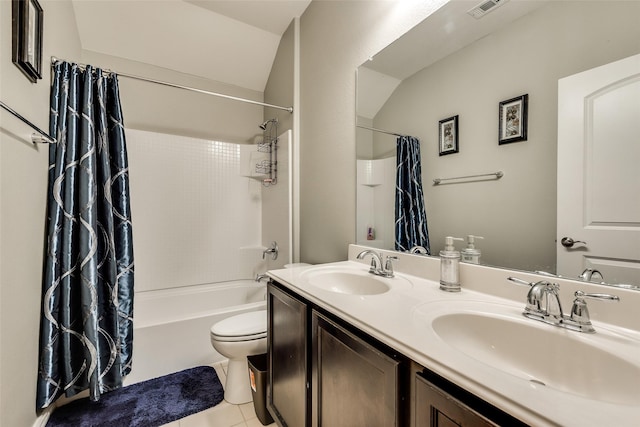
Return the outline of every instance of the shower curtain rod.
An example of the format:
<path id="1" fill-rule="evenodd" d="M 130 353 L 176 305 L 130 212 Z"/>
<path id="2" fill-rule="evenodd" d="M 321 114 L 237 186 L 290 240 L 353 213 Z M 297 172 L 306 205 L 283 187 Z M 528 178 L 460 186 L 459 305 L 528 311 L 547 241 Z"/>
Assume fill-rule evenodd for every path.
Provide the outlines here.
<path id="1" fill-rule="evenodd" d="M 405 135 L 389 131 L 379 129 L 371 127 L 360 125 L 356 125 L 356 127 L 364 129 L 382 133 L 400 137 L 409 137 L 409 135 Z"/>
<path id="2" fill-rule="evenodd" d="M 116 72 L 111 70 L 103 70 L 108 73 L 113 73 L 119 76 L 142 81 L 153 83 L 170 87 L 187 90 L 200 93 L 232 100 L 278 109 L 288 111 L 289 113 L 293 113 L 293 107 L 285 107 L 261 102 L 238 97 L 223 94 L 219 93 L 177 84 L 129 74 Z M 51 58 L 52 65 L 56 62 L 62 60 L 53 56 Z M 81 67 L 86 67 L 86 64 L 77 64 Z"/>

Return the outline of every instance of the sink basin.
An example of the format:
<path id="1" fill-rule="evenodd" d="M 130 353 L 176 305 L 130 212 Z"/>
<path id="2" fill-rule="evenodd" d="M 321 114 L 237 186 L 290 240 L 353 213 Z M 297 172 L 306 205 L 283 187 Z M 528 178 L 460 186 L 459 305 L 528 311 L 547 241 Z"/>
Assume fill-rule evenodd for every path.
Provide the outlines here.
<path id="1" fill-rule="evenodd" d="M 307 284 L 316 288 L 335 293 L 353 295 L 376 295 L 383 294 L 391 290 L 392 287 L 402 284 L 407 285 L 407 279 L 397 276 L 390 278 L 385 278 L 368 273 L 368 267 L 355 268 L 351 267 L 320 267 L 308 270 L 302 273 L 300 277 Z"/>
<path id="2" fill-rule="evenodd" d="M 637 405 L 640 400 L 640 366 L 613 353 L 618 346 L 634 349 L 630 354 L 637 353 L 637 344 L 628 344 L 623 337 L 598 333 L 590 335 L 565 330 L 516 315 L 476 311 L 467 311 L 438 315 L 432 319 L 431 326 L 436 335 L 448 345 L 469 357 L 507 373 L 529 381 L 532 387 L 546 387 L 599 401 L 627 405 Z"/>
<path id="3" fill-rule="evenodd" d="M 346 294 L 365 295 L 372 295 L 384 293 L 390 290 L 390 286 L 372 276 L 364 276 L 360 274 L 356 274 L 349 272 L 323 272 L 323 273 L 312 275 L 308 283 L 313 286 L 334 292 Z"/>

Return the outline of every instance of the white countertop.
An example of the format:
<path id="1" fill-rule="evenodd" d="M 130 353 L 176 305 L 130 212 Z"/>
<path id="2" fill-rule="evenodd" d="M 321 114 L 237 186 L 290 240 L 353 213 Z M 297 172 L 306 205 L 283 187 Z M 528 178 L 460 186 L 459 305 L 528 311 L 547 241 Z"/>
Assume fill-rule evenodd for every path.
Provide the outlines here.
<path id="1" fill-rule="evenodd" d="M 532 322 L 544 328 L 556 328 L 521 316 L 527 291 L 527 287 L 500 283 L 497 287 L 481 283 L 464 287 L 465 278 L 470 282 L 469 270 L 462 274 L 463 286 L 461 293 L 442 292 L 437 281 L 425 277 L 437 277 L 438 260 L 431 258 L 422 260 L 414 255 L 400 254 L 395 278 L 389 279 L 395 283 L 391 291 L 376 295 L 352 295 L 337 293 L 308 285 L 304 279 L 306 272 L 319 266 L 301 267 L 269 271 L 268 275 L 304 298 L 339 317 L 420 364 L 455 383 L 517 418 L 533 426 L 557 425 L 568 426 L 640 426 L 640 381 L 636 397 L 631 396 L 624 404 L 608 403 L 538 385 L 479 361 L 449 346 L 430 328 L 430 320 L 441 311 L 462 310 L 475 304 L 485 303 L 521 317 L 523 322 Z M 605 309 L 592 310 L 592 322 L 602 337 L 612 335 L 612 342 L 624 342 L 618 355 L 632 363 L 640 363 L 640 333 L 636 330 L 595 321 L 594 313 Z M 349 261 L 321 265 L 368 270 L 368 262 L 356 262 L 354 254 L 366 247 L 351 245 Z M 487 274 L 515 275 L 532 281 L 530 274 L 492 268 Z M 639 291 L 616 291 L 609 289 L 610 293 L 624 294 L 621 299 L 630 298 L 637 302 Z M 526 337 L 514 337 L 514 345 L 524 345 L 539 346 L 545 343 L 527 342 Z M 624 324 L 629 319 L 638 320 L 637 313 L 612 319 Z M 608 367 L 602 365 L 598 372 L 584 372 L 585 376 L 592 375 L 606 376 Z M 579 339 L 589 340 L 589 335 L 571 331 L 564 331 L 560 333 L 583 335 Z M 482 276 L 481 266 L 468 266 L 475 270 L 474 276 Z M 487 286 L 489 293 L 470 289 Z M 587 284 L 577 284 L 583 288 L 592 291 Z M 499 296 L 501 287 L 505 289 L 504 298 Z M 410 274 L 402 272 L 402 263 Z M 414 275 L 418 269 L 425 274 Z M 620 307 L 607 306 L 610 311 Z"/>

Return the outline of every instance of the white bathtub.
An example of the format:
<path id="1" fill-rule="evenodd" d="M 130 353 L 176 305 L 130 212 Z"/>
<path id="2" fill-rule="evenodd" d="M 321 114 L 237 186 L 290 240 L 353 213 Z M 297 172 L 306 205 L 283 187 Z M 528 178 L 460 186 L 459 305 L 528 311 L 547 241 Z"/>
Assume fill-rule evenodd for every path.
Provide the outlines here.
<path id="1" fill-rule="evenodd" d="M 234 281 L 136 293 L 134 300 L 134 331 L 132 371 L 125 380 L 126 385 L 196 366 L 208 365 L 225 359 L 212 348 L 210 341 L 210 327 L 215 323 L 225 318 L 242 313 L 266 308 L 266 285 L 252 280 Z"/>

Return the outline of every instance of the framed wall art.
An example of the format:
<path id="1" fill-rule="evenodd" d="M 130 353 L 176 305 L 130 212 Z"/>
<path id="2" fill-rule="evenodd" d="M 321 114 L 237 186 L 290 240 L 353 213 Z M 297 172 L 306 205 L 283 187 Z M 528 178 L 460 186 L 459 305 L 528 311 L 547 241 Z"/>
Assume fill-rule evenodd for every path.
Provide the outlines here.
<path id="1" fill-rule="evenodd" d="M 527 140 L 527 126 L 528 104 L 528 93 L 499 103 L 499 145 L 515 142 Z"/>
<path id="2" fill-rule="evenodd" d="M 445 119 L 439 121 L 439 155 L 441 156 L 459 152 L 458 125 L 458 115 L 452 117 Z"/>
<path id="3" fill-rule="evenodd" d="M 12 0 L 12 61 L 27 77 L 32 82 L 37 82 L 37 79 L 41 79 L 42 59 L 43 15 L 43 10 L 37 0 Z"/>

